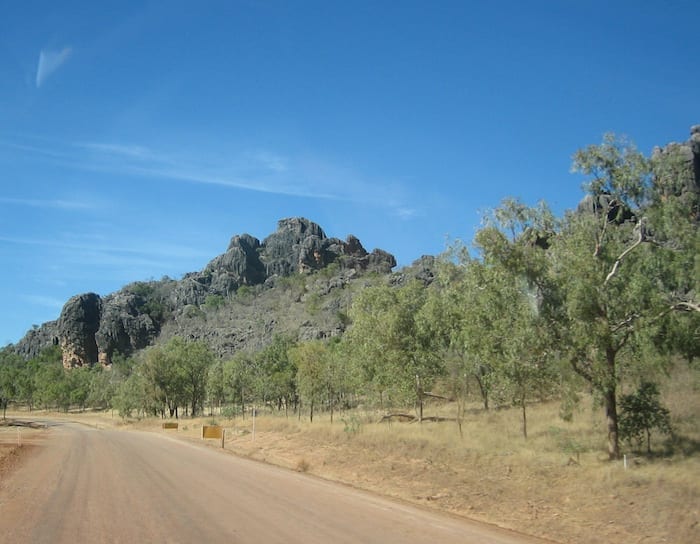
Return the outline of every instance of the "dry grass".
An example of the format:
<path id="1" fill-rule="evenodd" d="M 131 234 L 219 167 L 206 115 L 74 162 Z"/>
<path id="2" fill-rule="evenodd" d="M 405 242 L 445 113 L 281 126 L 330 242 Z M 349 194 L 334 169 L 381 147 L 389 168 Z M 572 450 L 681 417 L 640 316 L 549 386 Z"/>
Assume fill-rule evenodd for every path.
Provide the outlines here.
<path id="1" fill-rule="evenodd" d="M 251 419 L 231 421 L 232 434 L 226 448 L 238 453 L 298 470 L 302 460 L 307 472 L 416 503 L 560 541 L 576 543 L 633 542 L 656 543 L 688 543 L 700 541 L 700 420 L 700 402 L 698 372 L 682 367 L 664 387 L 664 403 L 671 409 L 678 438 L 673 444 L 656 438 L 657 455 L 651 457 L 628 450 L 628 469 L 620 462 L 607 461 L 602 411 L 584 400 L 571 422 L 561 421 L 557 402 L 530 406 L 528 440 L 522 437 L 519 410 L 482 411 L 475 405 L 462 425 L 462 437 L 455 422 L 427 423 L 378 423 L 381 414 L 366 412 L 336 414 L 335 423 L 317 415 L 313 422 L 270 415 L 257 418 L 255 441 L 252 437 Z M 430 406 L 430 415 L 453 416 L 454 405 Z"/>
<path id="2" fill-rule="evenodd" d="M 307 419 L 271 414 L 256 417 L 254 434 L 251 417 L 229 420 L 220 416 L 181 420 L 178 431 L 162 431 L 160 418 L 125 423 L 110 414 L 71 414 L 67 416 L 99 427 L 134 428 L 169 434 L 201 443 L 201 425 L 219 423 L 226 429 L 226 451 L 356 486 L 394 497 L 561 542 L 578 543 L 694 543 L 700 541 L 700 372 L 681 365 L 662 386 L 663 402 L 671 410 L 676 439 L 665 443 L 659 436 L 653 443 L 657 454 L 650 457 L 627 449 L 628 467 L 607 461 L 602 410 L 584 399 L 571 423 L 560 420 L 558 403 L 545 403 L 528 407 L 528 440 L 522 437 L 519 409 L 483 411 L 477 404 L 469 408 L 460 433 L 455 422 L 379 423 L 382 413 L 365 411 L 336 414 L 334 424 L 318 413 L 312 425 Z M 433 404 L 426 409 L 426 415 L 454 416 L 456 406 Z M 208 440 L 207 446 L 220 448 L 219 440 Z"/>

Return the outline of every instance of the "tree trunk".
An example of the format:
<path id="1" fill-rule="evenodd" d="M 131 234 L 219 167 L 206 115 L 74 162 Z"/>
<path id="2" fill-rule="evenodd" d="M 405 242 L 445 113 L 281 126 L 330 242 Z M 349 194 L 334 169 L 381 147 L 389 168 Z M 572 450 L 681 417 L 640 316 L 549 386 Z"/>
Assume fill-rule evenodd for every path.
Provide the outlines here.
<path id="1" fill-rule="evenodd" d="M 616 389 L 615 385 L 610 385 L 604 394 L 604 401 L 608 433 L 608 451 L 610 460 L 615 460 L 620 458 L 618 427 L 618 418 L 616 402 Z"/>
<path id="2" fill-rule="evenodd" d="M 607 375 L 607 382 L 605 386 L 604 397 L 604 403 L 607 423 L 608 435 L 608 451 L 610 460 L 620 459 L 617 404 L 616 391 L 616 351 L 609 347 L 606 351 Z"/>
<path id="3" fill-rule="evenodd" d="M 480 390 L 481 396 L 483 401 L 484 409 L 488 411 L 489 407 L 488 392 L 484 384 L 480 375 L 475 372 L 474 375 Z"/>

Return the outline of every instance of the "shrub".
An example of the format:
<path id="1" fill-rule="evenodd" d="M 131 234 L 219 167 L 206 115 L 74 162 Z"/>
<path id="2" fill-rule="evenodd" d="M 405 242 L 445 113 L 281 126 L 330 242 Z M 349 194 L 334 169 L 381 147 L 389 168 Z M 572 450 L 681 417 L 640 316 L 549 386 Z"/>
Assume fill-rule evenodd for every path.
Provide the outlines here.
<path id="1" fill-rule="evenodd" d="M 657 385 L 651 382 L 643 382 L 635 393 L 622 396 L 620 400 L 621 411 L 619 421 L 620 437 L 631 445 L 634 441 L 640 447 L 646 436 L 647 453 L 651 453 L 651 431 L 655 429 L 664 434 L 671 434 L 670 415 L 669 410 L 662 406 L 658 398 L 659 394 Z"/>

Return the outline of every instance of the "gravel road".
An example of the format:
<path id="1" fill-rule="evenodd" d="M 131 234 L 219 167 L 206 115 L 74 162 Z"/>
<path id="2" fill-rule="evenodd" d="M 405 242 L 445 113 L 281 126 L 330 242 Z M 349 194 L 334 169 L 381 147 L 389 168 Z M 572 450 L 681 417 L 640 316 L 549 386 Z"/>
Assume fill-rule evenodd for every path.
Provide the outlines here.
<path id="1" fill-rule="evenodd" d="M 53 422 L 47 438 L 18 468 L 0 481 L 0 542 L 6 543 L 195 543 L 302 543 L 306 544 L 379 543 L 383 544 L 438 543 L 520 544 L 540 541 L 484 525 L 437 514 L 303 474 L 237 457 L 171 437 L 145 432 L 94 429 L 77 423 Z"/>

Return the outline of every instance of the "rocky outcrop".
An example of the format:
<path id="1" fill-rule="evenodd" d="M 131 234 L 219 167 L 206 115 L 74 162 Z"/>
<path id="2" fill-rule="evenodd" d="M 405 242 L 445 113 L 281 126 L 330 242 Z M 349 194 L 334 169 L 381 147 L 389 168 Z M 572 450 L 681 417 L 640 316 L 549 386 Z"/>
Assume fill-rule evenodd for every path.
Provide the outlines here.
<path id="1" fill-rule="evenodd" d="M 671 143 L 663 147 L 656 147 L 652 154 L 652 163 L 654 167 L 655 185 L 662 198 L 673 196 L 679 197 L 686 202 L 695 215 L 696 219 L 700 220 L 700 125 L 693 125 L 691 129 L 690 139 L 683 143 Z"/>
<path id="2" fill-rule="evenodd" d="M 630 209 L 623 205 L 608 193 L 602 193 L 597 195 L 588 194 L 581 200 L 577 207 L 577 213 L 593 213 L 598 214 L 605 213 L 609 222 L 621 224 L 634 218 Z"/>
<path id="3" fill-rule="evenodd" d="M 233 237 L 225 254 L 215 257 L 200 273 L 189 274 L 186 278 L 204 286 L 206 293 L 193 284 L 188 287 L 187 304 L 199 304 L 208 292 L 226 296 L 242 285 L 260 285 L 273 276 L 287 276 L 298 273 L 307 273 L 322 269 L 335 262 L 343 270 L 350 270 L 389 273 L 396 264 L 394 256 L 378 248 L 368 253 L 356 237 L 350 234 L 345 241 L 327 237 L 320 226 L 304 218 L 287 218 L 279 221 L 277 230 L 262 242 L 247 234 Z"/>
<path id="4" fill-rule="evenodd" d="M 98 352 L 97 361 L 103 365 L 110 365 L 114 353 L 129 354 L 135 350 L 144 348 L 150 344 L 158 333 L 158 328 L 149 314 L 143 312 L 146 302 L 142 297 L 123 291 L 104 297 L 102 304 L 102 312 L 99 319 L 99 327 L 95 335 L 95 340 Z"/>
<path id="5" fill-rule="evenodd" d="M 264 282 L 266 278 L 265 268 L 260 259 L 259 253 L 261 246 L 258 239 L 248 234 L 234 236 L 231 240 L 226 252 L 213 260 L 205 267 L 204 274 L 208 279 L 211 289 L 219 293 L 227 294 L 234 291 L 241 285 L 256 285 Z"/>
<path id="6" fill-rule="evenodd" d="M 44 348 L 54 345 L 59 345 L 58 330 L 58 320 L 53 320 L 45 323 L 38 327 L 35 327 L 28 331 L 24 337 L 16 344 L 12 346 L 15 352 L 26 359 L 36 358 Z"/>
<path id="7" fill-rule="evenodd" d="M 61 348 L 64 367 L 69 368 L 96 364 L 98 360 L 98 350 L 95 335 L 99 329 L 102 304 L 100 297 L 93 292 L 72 297 L 64 306 L 58 321 L 58 332 L 59 344 Z"/>
<path id="8" fill-rule="evenodd" d="M 357 238 L 351 235 L 344 241 L 326 236 L 320 226 L 304 218 L 290 218 L 280 220 L 276 231 L 262 242 L 248 234 L 237 235 L 232 238 L 225 253 L 211 260 L 202 271 L 188 273 L 179 281 L 164 279 L 160 281 L 137 282 L 103 298 L 93 292 L 76 296 L 66 303 L 57 322 L 49 323 L 29 332 L 13 349 L 28 358 L 37 356 L 41 350 L 51 345 L 61 345 L 64 366 L 68 368 L 98 364 L 109 365 L 116 353 L 128 355 L 151 344 L 161 332 L 162 328 L 178 319 L 201 314 L 199 308 L 211 299 L 220 301 L 234 294 L 243 286 L 260 286 L 271 290 L 277 278 L 320 270 L 334 263 L 338 264 L 338 271 L 348 278 L 365 271 L 389 273 L 396 264 L 394 256 L 377 248 L 369 254 Z M 318 329 L 314 334 L 324 336 L 329 331 Z"/>

